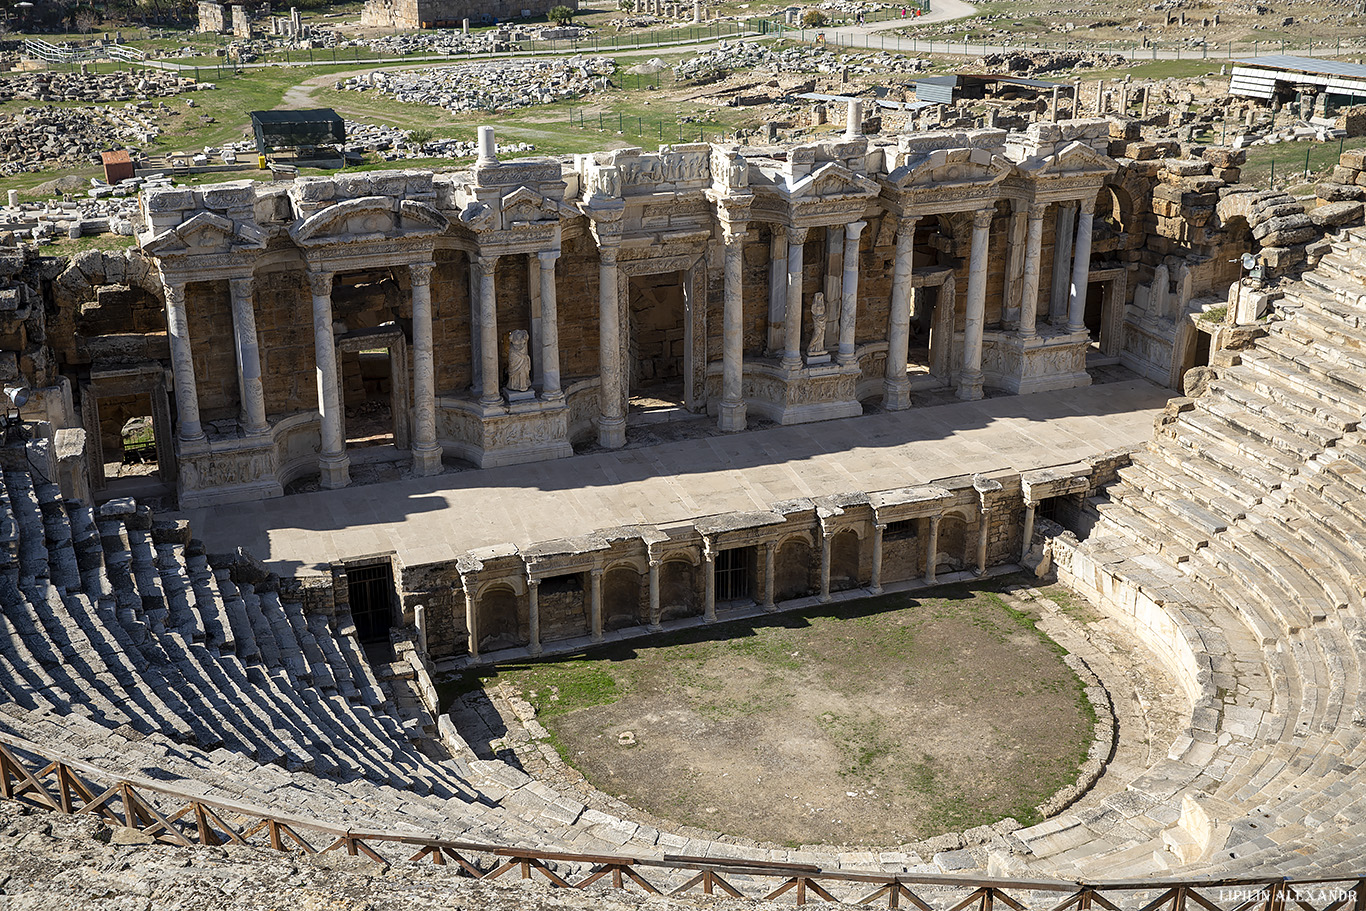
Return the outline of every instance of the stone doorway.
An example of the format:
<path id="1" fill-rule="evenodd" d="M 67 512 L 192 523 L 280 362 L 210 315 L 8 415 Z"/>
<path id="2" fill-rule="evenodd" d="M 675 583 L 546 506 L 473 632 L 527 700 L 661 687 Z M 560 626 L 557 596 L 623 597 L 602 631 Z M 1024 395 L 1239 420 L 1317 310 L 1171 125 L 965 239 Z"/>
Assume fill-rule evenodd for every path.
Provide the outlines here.
<path id="1" fill-rule="evenodd" d="M 685 382 L 691 371 L 691 345 L 687 300 L 682 271 L 654 275 L 630 276 L 629 281 L 628 383 L 631 414 L 642 416 L 677 416 L 686 401 Z"/>
<path id="2" fill-rule="evenodd" d="M 406 338 L 397 325 L 389 324 L 369 329 L 355 330 L 337 338 L 339 378 L 343 406 L 342 425 L 348 450 L 390 447 L 396 451 L 410 449 L 409 376 Z"/>
<path id="3" fill-rule="evenodd" d="M 1127 285 L 1127 271 L 1124 266 L 1109 262 L 1093 263 L 1088 283 L 1084 314 L 1084 323 L 1091 338 L 1087 362 L 1092 367 L 1118 363 Z"/>
<path id="4" fill-rule="evenodd" d="M 173 497 L 177 488 L 177 471 L 169 399 L 165 383 L 165 370 L 158 363 L 145 366 L 116 370 L 92 371 L 90 379 L 80 385 L 82 422 L 87 434 L 92 491 L 98 501 L 127 496 L 151 499 Z"/>

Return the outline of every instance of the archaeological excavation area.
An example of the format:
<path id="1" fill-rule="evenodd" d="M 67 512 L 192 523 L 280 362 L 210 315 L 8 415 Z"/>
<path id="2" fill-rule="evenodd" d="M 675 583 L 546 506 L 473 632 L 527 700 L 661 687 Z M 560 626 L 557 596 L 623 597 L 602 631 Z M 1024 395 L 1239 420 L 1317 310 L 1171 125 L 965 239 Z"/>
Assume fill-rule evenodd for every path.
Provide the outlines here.
<path id="1" fill-rule="evenodd" d="M 1234 877 L 1256 884 L 1324 880 L 1303 911 L 1341 911 L 1360 879 L 1366 620 L 1366 237 L 1360 201 L 1317 206 L 1238 183 L 1239 151 L 1143 142 L 1120 117 L 866 136 L 855 104 L 845 132 L 815 143 L 618 149 L 560 158 L 508 159 L 485 129 L 473 166 L 149 189 L 140 196 L 135 249 L 53 257 L 25 245 L 0 249 L 0 355 L 9 401 L 0 461 L 0 792 L 56 811 L 84 810 L 125 842 L 318 851 L 342 864 L 421 862 L 442 878 L 530 878 L 549 885 L 794 901 L 835 900 L 926 910 L 1092 906 L 1248 911 L 1244 899 L 1161 882 Z M 716 804 L 742 775 L 802 777 L 802 752 L 840 745 L 797 813 L 770 827 L 756 802 L 728 818 Z M 977 817 L 961 807 L 1021 765 L 972 765 L 1021 741 L 1057 741 L 1062 759 Z M 917 827 L 800 823 L 834 800 L 871 801 L 890 791 L 925 798 Z M 984 679 L 1003 689 L 948 746 L 961 695 L 988 693 Z M 759 733 L 740 727 L 761 703 L 803 718 Z M 1343 187 L 1362 185 L 1362 156 L 1347 151 L 1334 175 Z M 611 769 L 631 767 L 637 790 L 609 788 Z M 915 674 L 936 667 L 945 690 L 916 689 Z M 701 739 L 732 723 L 733 754 Z"/>

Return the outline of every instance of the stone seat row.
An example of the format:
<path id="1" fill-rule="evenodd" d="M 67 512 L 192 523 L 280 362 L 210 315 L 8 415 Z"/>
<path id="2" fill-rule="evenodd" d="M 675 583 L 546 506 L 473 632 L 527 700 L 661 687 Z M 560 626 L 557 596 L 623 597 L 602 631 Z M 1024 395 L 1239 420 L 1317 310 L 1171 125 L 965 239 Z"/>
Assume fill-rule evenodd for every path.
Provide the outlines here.
<path id="1" fill-rule="evenodd" d="M 1117 862 L 1140 872 L 1175 862 L 1170 851 L 1149 857 L 1145 847 L 1198 844 L 1193 871 L 1302 875 L 1354 871 L 1366 850 L 1366 832 L 1358 823 L 1366 807 L 1366 743 L 1358 727 L 1366 718 L 1366 487 L 1366 449 L 1358 428 L 1366 411 L 1366 298 L 1350 287 L 1366 279 L 1356 234 L 1287 291 L 1280 315 L 1232 367 L 1220 368 L 1206 392 L 1164 426 L 1093 506 L 1098 519 L 1087 538 L 1061 559 L 1078 570 L 1073 580 L 1111 606 L 1123 605 L 1145 637 L 1167 647 L 1195 695 L 1190 728 L 1169 754 L 1193 762 L 1198 774 L 1170 776 L 1162 789 L 1148 789 L 1140 813 L 1118 801 L 1092 809 L 1090 817 L 1051 821 L 1055 827 L 1080 826 L 1076 841 L 1094 840 L 1084 855 L 1019 832 L 1036 869 L 1062 873 L 1113 872 Z M 1195 840 L 1159 827 L 1186 827 L 1185 797 L 1202 804 L 1219 822 Z M 1144 845 L 1107 838 L 1112 822 L 1150 819 Z M 1136 781 L 1125 797 L 1143 791 Z"/>
<path id="2" fill-rule="evenodd" d="M 25 472 L 6 472 L 3 485 L 6 509 L 17 529 L 17 559 L 6 576 L 5 636 L 0 648 L 7 695 L 23 706 L 90 711 L 113 728 L 126 723 L 139 732 L 168 731 L 210 748 L 225 744 L 265 761 L 312 767 L 342 777 L 360 774 L 386 778 L 406 768 L 417 782 L 441 783 L 384 708 L 386 701 L 352 637 L 333 635 L 326 617 L 305 617 L 298 605 L 281 600 L 277 591 L 234 585 L 225 571 L 211 571 L 204 555 L 177 526 L 154 529 L 148 512 L 117 502 L 96 512 L 80 505 L 66 509 L 53 484 L 34 484 Z"/>

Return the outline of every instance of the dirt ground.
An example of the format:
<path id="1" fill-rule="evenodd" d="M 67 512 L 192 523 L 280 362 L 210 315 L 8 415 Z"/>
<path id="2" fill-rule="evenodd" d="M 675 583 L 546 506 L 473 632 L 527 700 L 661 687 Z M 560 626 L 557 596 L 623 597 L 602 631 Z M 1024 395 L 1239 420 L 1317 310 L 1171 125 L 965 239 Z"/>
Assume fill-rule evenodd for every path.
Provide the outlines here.
<path id="1" fill-rule="evenodd" d="M 1026 823 L 1037 819 L 1032 807 L 1074 778 L 1092 736 L 1093 715 L 1059 649 L 991 592 L 957 590 L 945 599 L 886 596 L 841 608 L 773 618 L 768 625 L 745 624 L 676 636 L 669 645 L 619 650 L 594 659 L 528 666 L 498 675 L 531 700 L 561 753 L 599 789 L 670 822 L 785 844 L 903 843 L 1012 816 Z"/>

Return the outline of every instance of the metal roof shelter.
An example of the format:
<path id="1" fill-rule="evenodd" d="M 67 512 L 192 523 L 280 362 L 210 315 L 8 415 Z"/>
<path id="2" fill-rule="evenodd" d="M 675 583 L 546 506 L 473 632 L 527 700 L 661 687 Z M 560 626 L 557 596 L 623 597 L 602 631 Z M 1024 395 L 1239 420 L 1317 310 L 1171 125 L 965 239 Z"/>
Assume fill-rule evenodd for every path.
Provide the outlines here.
<path id="1" fill-rule="evenodd" d="M 338 145 L 345 142 L 345 130 L 343 118 L 331 109 L 254 111 L 250 113 L 258 154 L 263 156 L 276 149 L 293 149 L 323 145 Z"/>
<path id="2" fill-rule="evenodd" d="M 1270 100 L 1277 95 L 1290 96 L 1306 87 L 1315 87 L 1329 95 L 1342 96 L 1345 101 L 1356 99 L 1366 103 L 1366 66 L 1331 60 L 1323 60 L 1287 55 L 1268 55 L 1252 58 L 1243 58 L 1235 61 L 1229 90 L 1232 95 Z"/>
<path id="3" fill-rule="evenodd" d="M 1007 75 L 989 74 L 957 74 L 953 75 L 929 76 L 914 80 L 917 100 L 933 103 L 951 104 L 958 99 L 976 99 L 986 97 L 987 86 L 1006 86 L 1038 92 L 1051 92 L 1054 88 L 1071 89 L 1070 85 Z"/>

